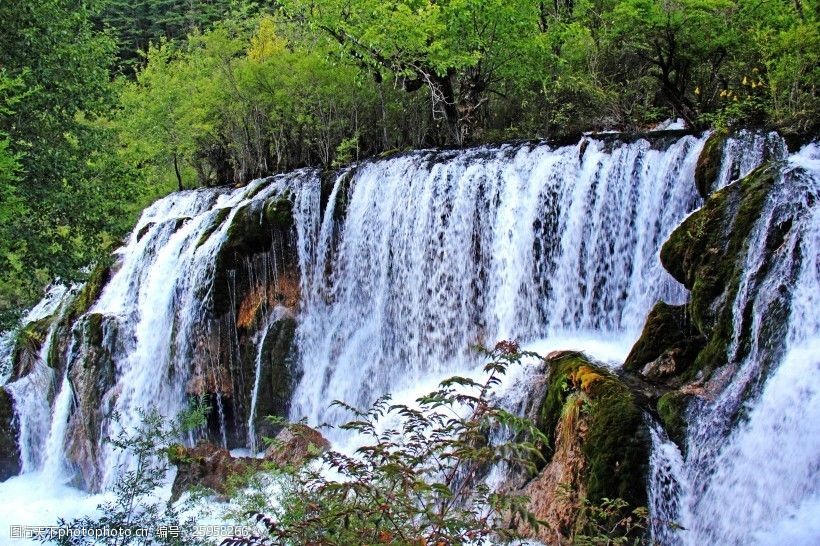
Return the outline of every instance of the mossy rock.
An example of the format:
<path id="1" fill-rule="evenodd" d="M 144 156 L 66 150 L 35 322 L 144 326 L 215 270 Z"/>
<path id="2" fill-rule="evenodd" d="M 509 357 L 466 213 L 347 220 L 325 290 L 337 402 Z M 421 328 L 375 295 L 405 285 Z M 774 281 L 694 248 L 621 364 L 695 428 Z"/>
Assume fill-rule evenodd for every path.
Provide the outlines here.
<path id="1" fill-rule="evenodd" d="M 289 231 L 293 225 L 293 206 L 291 193 L 286 191 L 282 194 L 271 197 L 265 200 L 252 201 L 239 208 L 234 215 L 227 232 L 227 239 L 224 244 L 223 250 L 234 251 L 243 255 L 249 255 L 267 250 L 271 242 L 271 231 L 276 229 Z"/>
<path id="2" fill-rule="evenodd" d="M 223 208 L 218 209 L 211 222 L 207 228 L 202 233 L 198 240 L 195 248 L 198 248 L 204 244 L 211 236 L 223 223 L 228 216 L 231 210 L 228 206 Z"/>
<path id="3" fill-rule="evenodd" d="M 271 325 L 265 336 L 262 349 L 263 366 L 255 415 L 253 416 L 259 436 L 273 437 L 278 432 L 278 428 L 270 424 L 265 418 L 270 415 L 284 417 L 288 415 L 292 393 L 295 383 L 294 373 L 295 357 L 295 351 L 294 342 L 297 323 L 292 317 L 285 317 Z"/>
<path id="4" fill-rule="evenodd" d="M 697 162 L 694 176 L 696 187 L 699 193 L 704 199 L 708 198 L 713 186 L 719 175 L 722 162 L 723 150 L 725 144 L 728 136 L 726 132 L 718 130 L 711 134 L 705 143 Z"/>
<path id="5" fill-rule="evenodd" d="M 674 306 L 661 301 L 656 304 L 649 314 L 640 337 L 633 346 L 624 363 L 624 369 L 631 372 L 640 372 L 644 367 L 663 356 L 667 356 L 674 361 L 674 373 L 678 374 L 688 369 L 703 346 L 705 340 L 690 321 L 686 305 Z"/>
<path id="6" fill-rule="evenodd" d="M 110 279 L 111 275 L 111 264 L 109 260 L 98 264 L 92 271 L 85 283 L 71 302 L 65 312 L 61 321 L 63 324 L 70 325 L 81 315 L 87 312 L 96 301 L 100 295 L 104 287 Z"/>
<path id="7" fill-rule="evenodd" d="M 3 481 L 19 473 L 21 468 L 20 463 L 20 453 L 17 443 L 18 429 L 14 413 L 14 401 L 11 396 L 4 388 L 0 387 L 0 481 Z"/>
<path id="8" fill-rule="evenodd" d="M 137 236 L 137 241 L 139 241 L 147 234 L 149 230 L 157 224 L 154 222 L 148 222 L 138 231 Z"/>
<path id="9" fill-rule="evenodd" d="M 15 337 L 12 358 L 13 363 L 11 381 L 15 380 L 27 374 L 31 369 L 35 362 L 39 357 L 39 353 L 45 340 L 54 318 L 53 316 L 49 316 L 29 323 L 20 328 Z"/>
<path id="10" fill-rule="evenodd" d="M 170 463 L 174 465 L 185 464 L 193 462 L 191 458 L 188 455 L 188 449 L 181 444 L 176 443 L 166 447 L 166 455 Z"/>
<path id="11" fill-rule="evenodd" d="M 76 411 L 72 412 L 67 427 L 65 450 L 66 459 L 71 463 L 75 471 L 74 485 L 89 491 L 100 491 L 102 477 L 99 468 L 101 435 L 113 401 L 105 396 L 115 387 L 117 374 L 114 356 L 122 351 L 116 318 L 97 313 L 87 313 L 74 324 L 70 331 L 71 343 L 80 350 L 66 352 L 67 380 L 71 383 Z"/>
<path id="12" fill-rule="evenodd" d="M 767 196 L 778 175 L 776 166 L 766 165 L 757 169 L 743 179 L 712 194 L 703 207 L 688 217 L 671 235 L 661 249 L 661 261 L 668 272 L 692 292 L 688 307 L 692 323 L 708 341 L 687 371 L 686 378 L 692 378 L 700 369 L 707 375 L 717 367 L 725 363 L 727 348 L 733 333 L 732 305 L 737 294 L 748 248 L 750 234 L 761 213 Z"/>
<path id="13" fill-rule="evenodd" d="M 679 391 L 670 391 L 659 398 L 656 407 L 659 416 L 670 439 L 683 449 L 685 442 L 687 424 L 685 412 L 692 397 Z"/>
<path id="14" fill-rule="evenodd" d="M 356 170 L 352 168 L 340 174 L 338 171 L 327 171 L 323 174 L 321 184 L 320 203 L 324 215 L 328 211 L 330 196 L 338 181 L 339 187 L 333 205 L 333 218 L 336 223 L 343 223 L 346 217 L 349 200 L 351 186 Z"/>
<path id="15" fill-rule="evenodd" d="M 264 215 L 267 222 L 272 227 L 285 230 L 290 229 L 293 225 L 294 220 L 293 213 L 293 203 L 287 191 L 286 194 L 278 198 L 266 201 L 264 207 Z"/>
<path id="16" fill-rule="evenodd" d="M 635 507 L 646 503 L 646 467 L 648 455 L 648 440 L 641 412 L 631 391 L 611 372 L 593 363 L 580 352 L 564 352 L 547 360 L 550 368 L 546 393 L 539 412 L 539 427 L 548 436 L 552 450 L 556 445 L 555 431 L 567 403 L 573 403 L 579 393 L 584 397 L 585 403 L 582 412 L 587 425 L 581 449 L 585 459 L 585 487 L 590 501 L 597 502 L 604 498 L 622 498 Z"/>

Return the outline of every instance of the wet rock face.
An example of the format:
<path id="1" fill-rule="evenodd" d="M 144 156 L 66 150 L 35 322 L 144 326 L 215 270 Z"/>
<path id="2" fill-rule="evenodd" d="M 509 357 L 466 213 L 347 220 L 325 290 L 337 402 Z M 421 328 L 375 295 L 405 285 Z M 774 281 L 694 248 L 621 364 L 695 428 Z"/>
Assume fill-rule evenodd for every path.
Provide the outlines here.
<path id="1" fill-rule="evenodd" d="M 76 409 L 69 418 L 65 448 L 66 458 L 76 469 L 75 485 L 87 491 L 98 491 L 101 486 L 100 470 L 97 463 L 100 455 L 100 437 L 108 420 L 115 395 L 116 364 L 113 355 L 119 352 L 118 326 L 115 318 L 93 313 L 86 315 L 76 323 L 73 332 L 75 346 L 80 348 L 72 361 L 68 362 L 68 378 L 73 390 Z"/>
<path id="2" fill-rule="evenodd" d="M 206 442 L 201 442 L 192 448 L 186 448 L 182 445 L 176 444 L 170 447 L 168 453 L 170 462 L 177 466 L 178 470 L 172 488 L 171 501 L 175 501 L 187 490 L 193 487 L 203 487 L 214 491 L 218 496 L 225 498 L 229 491 L 231 478 L 260 470 L 263 460 L 246 457 L 234 457 L 225 449 Z"/>
<path id="3" fill-rule="evenodd" d="M 214 439 L 225 435 L 229 447 L 246 447 L 248 442 L 248 424 L 251 419 L 260 435 L 272 435 L 277 431 L 264 420 L 267 415 L 285 416 L 288 409 L 293 380 L 290 373 L 295 355 L 293 343 L 296 324 L 294 318 L 300 299 L 298 262 L 293 217 L 292 195 L 287 192 L 267 199 L 252 201 L 236 211 L 227 232 L 227 238 L 216 257 L 206 326 L 202 329 L 192 359 L 192 372 L 186 390 L 190 396 L 206 396 L 214 408 L 219 407 L 221 414 L 209 417 L 209 436 Z M 216 218 L 214 230 L 226 219 Z M 252 398 L 257 393 L 255 406 Z"/>
<path id="4" fill-rule="evenodd" d="M 20 454 L 17 442 L 18 431 L 14 416 L 13 399 L 4 388 L 0 388 L 0 481 L 3 481 L 19 473 L 21 468 L 20 463 Z"/>
<path id="5" fill-rule="evenodd" d="M 674 231 L 661 250 L 661 260 L 664 266 L 674 277 L 692 292 L 688 309 L 693 326 L 708 340 L 698 354 L 687 375 L 692 378 L 697 371 L 707 375 L 726 362 L 726 350 L 733 332 L 732 307 L 739 286 L 748 247 L 748 238 L 761 212 L 765 199 L 775 180 L 778 171 L 771 166 L 763 166 L 745 178 L 714 193 L 701 209 L 692 214 Z"/>
<path id="6" fill-rule="evenodd" d="M 698 159 L 695 172 L 695 184 L 700 195 L 705 199 L 709 196 L 718 177 L 721 168 L 723 149 L 727 139 L 727 134 L 723 131 L 717 131 L 708 138 Z"/>
<path id="7" fill-rule="evenodd" d="M 625 361 L 624 370 L 660 387 L 650 396 L 649 405 L 656 413 L 670 438 L 685 451 L 686 423 L 685 413 L 693 393 L 703 393 L 703 386 L 717 369 L 727 364 L 727 352 L 734 332 L 733 305 L 737 295 L 748 249 L 750 233 L 761 214 L 766 197 L 774 184 L 777 171 L 771 166 L 762 166 L 744 179 L 712 193 L 702 208 L 691 215 L 673 232 L 661 249 L 661 261 L 669 273 L 690 290 L 690 302 L 683 306 L 670 306 L 660 301 L 649 314 L 641 335 Z M 719 141 L 720 136 L 716 134 L 707 142 L 699 164 L 699 176 L 703 176 L 704 156 L 719 150 L 720 146 L 710 149 L 710 143 Z"/>
<path id="8" fill-rule="evenodd" d="M 691 365 L 705 342 L 703 335 L 695 328 L 690 319 L 686 305 L 674 306 L 659 301 L 649 314 L 640 337 L 631 350 L 624 363 L 624 369 L 631 372 L 639 372 L 648 379 L 658 381 L 684 373 Z"/>
<path id="9" fill-rule="evenodd" d="M 813 203 L 810 198 L 800 206 L 772 204 L 771 193 L 799 191 L 801 171 L 797 169 L 781 174 L 779 164 L 765 164 L 744 178 L 712 193 L 702 208 L 690 215 L 671 235 L 661 249 L 661 259 L 665 268 L 690 291 L 690 301 L 684 306 L 675 307 L 659 302 L 648 317 L 641 335 L 624 364 L 624 370 L 654 385 L 657 390 L 650 397 L 650 406 L 656 411 L 670 438 L 685 450 L 686 411 L 693 396 L 710 398 L 720 392 L 731 379 L 740 361 L 753 350 L 762 370 L 745 388 L 752 390 L 765 378 L 771 362 L 777 361 L 782 350 L 795 271 L 801 260 L 796 246 L 785 243 L 794 240 L 793 223 Z M 756 295 L 762 285 L 778 297 L 764 300 Z M 777 259 L 792 264 L 792 271 L 774 271 Z M 754 314 L 767 317 L 763 325 L 755 326 Z M 758 234 L 757 227 L 764 215 L 768 219 Z M 754 349 L 749 345 L 752 338 L 759 339 Z M 784 252 L 794 254 L 784 261 Z M 751 255 L 755 264 L 748 264 Z"/>
<path id="10" fill-rule="evenodd" d="M 248 447 L 248 424 L 252 420 L 258 438 L 275 435 L 279 429 L 266 420 L 267 416 L 287 416 L 293 387 L 295 383 L 294 371 L 296 358 L 295 333 L 297 324 L 292 311 L 283 307 L 261 310 L 253 324 L 237 328 L 233 334 L 230 328 L 232 321 L 229 317 L 204 331 L 193 358 L 191 375 L 186 385 L 186 392 L 192 399 L 204 397 L 211 410 L 208 416 L 208 437 L 213 441 L 220 441 L 224 432 L 228 448 Z"/>

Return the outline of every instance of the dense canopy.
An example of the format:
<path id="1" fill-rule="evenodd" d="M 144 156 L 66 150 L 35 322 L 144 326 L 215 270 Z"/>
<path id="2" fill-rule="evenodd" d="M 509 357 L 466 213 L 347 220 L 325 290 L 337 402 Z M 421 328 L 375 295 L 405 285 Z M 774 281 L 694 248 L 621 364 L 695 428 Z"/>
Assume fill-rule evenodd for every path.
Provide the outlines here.
<path id="1" fill-rule="evenodd" d="M 253 2 L 245 0 L 31 0 L 0 5 L 4 28 L 0 41 L 0 308 L 6 322 L 35 300 L 49 278 L 80 279 L 90 264 L 107 254 L 133 223 L 137 211 L 158 196 L 178 188 L 246 182 L 252 178 L 305 165 L 331 167 L 365 156 L 408 147 L 454 145 L 518 138 L 555 138 L 586 130 L 648 128 L 667 118 L 682 118 L 690 129 L 761 126 L 800 135 L 817 133 L 820 36 L 817 3 L 799 0 L 557 0 L 548 3 L 517 0 L 290 0 Z"/>

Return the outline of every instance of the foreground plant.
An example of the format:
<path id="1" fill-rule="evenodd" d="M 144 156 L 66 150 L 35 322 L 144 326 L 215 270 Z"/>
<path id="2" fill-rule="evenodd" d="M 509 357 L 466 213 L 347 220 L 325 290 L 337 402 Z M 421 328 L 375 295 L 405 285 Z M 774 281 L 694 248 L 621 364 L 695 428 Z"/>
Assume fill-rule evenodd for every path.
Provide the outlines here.
<path id="1" fill-rule="evenodd" d="M 158 494 L 160 488 L 166 484 L 170 467 L 167 454 L 169 448 L 185 431 L 194 429 L 204 422 L 207 408 L 200 403 L 182 413 L 177 424 L 164 417 L 155 409 L 139 410 L 141 424 L 133 429 L 123 428 L 118 435 L 107 440 L 114 449 L 130 454 L 133 463 L 121 475 L 112 488 L 113 499 L 98 505 L 98 516 L 86 516 L 69 521 L 60 518 L 56 527 L 60 530 L 40 536 L 41 542 L 58 544 L 63 546 L 96 545 L 116 546 L 139 545 L 196 546 L 207 542 L 195 536 L 196 519 L 183 513 L 195 503 L 177 505 L 161 500 Z M 121 421 L 118 414 L 111 416 L 115 422 Z"/>
<path id="2" fill-rule="evenodd" d="M 491 395 L 510 366 L 537 354 L 521 351 L 514 342 L 499 342 L 492 351 L 482 350 L 490 360 L 484 369 L 488 377 L 480 383 L 466 377 L 453 377 L 442 382 L 437 390 L 416 400 L 416 405 L 392 404 L 388 395 L 377 400 L 367 412 L 337 401 L 333 403 L 351 412 L 355 418 L 340 427 L 364 437 L 364 444 L 350 455 L 331 450 L 322 456 L 323 466 L 310 465 L 294 470 L 283 481 L 283 491 L 266 510 L 250 514 L 253 520 L 265 527 L 265 536 L 237 537 L 222 541 L 227 546 L 270 544 L 297 545 L 403 544 L 412 545 L 504 544 L 522 538 L 516 523 L 524 521 L 531 529 L 541 524 L 528 509 L 528 497 L 490 489 L 484 479 L 494 465 L 505 463 L 533 474 L 547 439 L 530 420 L 516 416 L 498 405 Z"/>

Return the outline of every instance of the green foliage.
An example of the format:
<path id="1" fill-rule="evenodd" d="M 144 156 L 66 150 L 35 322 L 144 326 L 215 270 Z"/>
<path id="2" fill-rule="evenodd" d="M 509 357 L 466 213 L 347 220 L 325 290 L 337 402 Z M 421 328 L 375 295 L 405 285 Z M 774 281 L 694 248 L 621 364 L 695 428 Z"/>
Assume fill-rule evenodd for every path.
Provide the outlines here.
<path id="1" fill-rule="evenodd" d="M 3 3 L 0 7 L 5 29 L 0 40 L 0 165 L 0 322 L 5 327 L 13 321 L 19 310 L 37 299 L 43 286 L 56 276 L 70 282 L 82 276 L 81 269 L 107 252 L 129 227 L 135 213 L 145 202 L 132 203 L 138 193 L 128 168 L 117 162 L 111 146 L 117 137 L 103 116 L 113 102 L 108 70 L 114 44 L 108 36 L 95 30 L 90 21 L 93 5 L 62 0 L 35 0 L 23 3 Z"/>
<path id="2" fill-rule="evenodd" d="M 310 465 L 294 471 L 284 479 L 279 497 L 253 517 L 268 530 L 268 538 L 279 544 L 498 544 L 520 538 L 515 522 L 522 521 L 535 528 L 540 524 L 528 509 L 527 497 L 491 490 L 482 480 L 492 464 L 507 463 L 532 473 L 545 438 L 532 423 L 495 405 L 491 394 L 510 365 L 529 355 L 510 342 L 503 342 L 487 353 L 486 378 L 483 382 L 457 376 L 442 382 L 437 390 L 416 400 L 416 405 L 392 404 L 388 395 L 381 398 L 366 412 L 339 402 L 334 403 L 353 413 L 353 420 L 340 427 L 364 437 L 364 444 L 349 455 L 331 450 L 323 455 L 324 470 Z M 265 537 L 228 539 L 223 544 L 261 544 Z M 490 439 L 493 432 L 508 431 L 508 439 Z"/>
<path id="3" fill-rule="evenodd" d="M 183 432 L 194 431 L 207 425 L 207 417 L 212 409 L 208 403 L 206 396 L 202 394 L 191 401 L 190 405 L 180 414 L 178 418 L 180 430 Z"/>
<path id="4" fill-rule="evenodd" d="M 640 546 L 650 544 L 645 535 L 648 528 L 649 514 L 645 507 L 632 508 L 624 499 L 615 499 L 603 498 L 597 503 L 591 503 L 588 499 L 584 500 L 581 508 L 583 515 L 583 530 L 572 537 L 572 545 L 577 546 Z"/>
<path id="5" fill-rule="evenodd" d="M 516 138 L 550 138 L 607 128 L 641 130 L 671 115 L 683 117 L 691 128 L 760 126 L 798 134 L 817 133 L 820 108 L 817 93 L 820 41 L 816 9 L 799 2 L 720 0 L 577 0 L 570 2 L 528 2 L 524 0 L 361 0 L 287 0 L 265 3 L 236 0 L 110 0 L 100 1 L 34 0 L 0 5 L 5 30 L 0 39 L 0 324 L 8 326 L 55 276 L 69 282 L 83 278 L 83 268 L 105 256 L 133 224 L 136 214 L 151 200 L 177 188 L 246 182 L 252 178 L 308 165 L 331 167 L 391 150 Z"/>
<path id="6" fill-rule="evenodd" d="M 358 120 L 365 117 L 376 96 L 358 84 L 356 69 L 334 62 L 325 44 L 287 38 L 288 30 L 270 17 L 245 21 L 224 21 L 205 33 L 191 35 L 186 43 L 164 42 L 149 47 L 146 67 L 138 73 L 136 82 L 123 83 L 120 113 L 117 117 L 127 163 L 143 166 L 143 174 L 157 181 L 170 170 L 175 171 L 179 186 L 223 184 L 231 181 L 242 182 L 258 176 L 307 164 L 332 164 L 336 150 L 347 156 L 350 152 L 346 148 L 357 133 Z"/>
<path id="7" fill-rule="evenodd" d="M 58 520 L 58 526 L 76 529 L 106 529 L 110 535 L 104 537 L 68 535 L 52 541 L 62 546 L 97 545 L 123 546 L 128 545 L 145 545 L 192 546 L 209 544 L 203 539 L 196 538 L 194 531 L 195 519 L 182 514 L 192 506 L 176 506 L 156 500 L 158 489 L 165 485 L 169 469 L 169 459 L 174 456 L 176 444 L 171 443 L 179 436 L 183 429 L 162 416 L 156 409 L 140 410 L 141 424 L 132 430 L 123 428 L 116 436 L 107 439 L 113 449 L 128 453 L 134 461 L 130 469 L 122 473 L 113 487 L 113 500 L 107 501 L 98 506 L 99 516 L 87 516 L 70 521 Z M 155 533 L 160 528 L 175 529 L 174 533 Z M 115 423 L 120 423 L 119 416 L 115 414 L 111 417 Z M 142 535 L 142 529 L 149 529 L 149 536 Z"/>
<path id="8" fill-rule="evenodd" d="M 117 42 L 117 71 L 130 75 L 144 64 L 144 54 L 148 52 L 151 43 L 158 43 L 162 40 L 183 39 L 192 32 L 205 29 L 224 18 L 233 11 L 238 10 L 246 11 L 252 9 L 249 3 L 231 0 L 107 0 L 103 8 L 95 18 L 101 25 L 110 29 Z"/>

